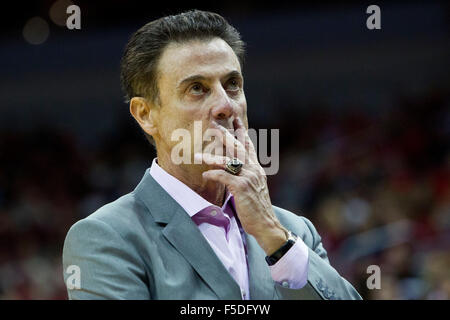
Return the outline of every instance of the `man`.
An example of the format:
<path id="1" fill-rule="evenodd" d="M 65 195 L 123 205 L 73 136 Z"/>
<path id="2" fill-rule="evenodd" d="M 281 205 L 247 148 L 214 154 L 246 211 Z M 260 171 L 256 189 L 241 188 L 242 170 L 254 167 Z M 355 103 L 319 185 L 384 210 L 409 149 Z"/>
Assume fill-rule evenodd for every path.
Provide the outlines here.
<path id="1" fill-rule="evenodd" d="M 63 259 L 64 270 L 76 265 L 80 271 L 80 285 L 71 285 L 70 273 L 64 273 L 70 299 L 361 299 L 356 290 L 331 267 L 319 236 L 310 221 L 271 204 L 263 168 L 258 163 L 254 147 L 248 137 L 247 107 L 243 87 L 242 67 L 244 48 L 238 32 L 217 14 L 200 11 L 190 11 L 178 15 L 165 17 L 147 24 L 135 33 L 128 42 L 122 61 L 121 80 L 130 104 L 130 112 L 157 150 L 157 156 L 134 191 L 104 206 L 91 215 L 72 226 L 65 240 Z M 190 135 L 194 134 L 196 123 L 201 125 L 203 134 L 214 129 L 218 138 L 209 143 L 202 142 L 199 153 L 198 143 L 190 141 L 185 146 L 182 163 L 173 160 L 179 154 L 173 152 L 179 143 L 172 135 L 179 129 Z M 225 152 L 205 152 L 207 146 L 212 146 Z"/>

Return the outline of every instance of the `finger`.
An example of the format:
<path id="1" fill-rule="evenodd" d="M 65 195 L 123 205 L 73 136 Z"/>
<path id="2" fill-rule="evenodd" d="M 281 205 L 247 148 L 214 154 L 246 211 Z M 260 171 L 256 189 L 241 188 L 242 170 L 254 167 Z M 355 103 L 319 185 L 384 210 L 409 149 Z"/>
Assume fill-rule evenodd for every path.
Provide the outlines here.
<path id="1" fill-rule="evenodd" d="M 244 147 L 241 142 L 236 139 L 228 130 L 221 125 L 213 122 L 216 127 L 220 130 L 222 134 L 224 139 L 221 140 L 226 148 L 226 149 L 228 156 L 232 157 L 236 157 L 240 159 L 241 161 L 245 162 L 245 159 L 246 151 Z M 236 156 L 235 151 L 237 151 L 237 155 Z"/>
<path id="2" fill-rule="evenodd" d="M 217 169 L 211 169 L 213 170 L 204 171 L 202 175 L 204 179 L 212 180 L 223 184 L 229 189 L 231 189 L 233 182 L 237 177 L 223 170 Z"/>
<path id="3" fill-rule="evenodd" d="M 248 175 L 250 171 L 243 168 L 239 174 L 240 175 L 234 175 L 224 170 L 217 169 L 214 169 L 203 172 L 203 178 L 206 179 L 218 182 L 225 185 L 229 191 L 233 193 L 236 191 L 242 191 L 250 185 L 245 181 L 250 181 L 247 179 L 245 179 Z"/>
<path id="4" fill-rule="evenodd" d="M 248 141 L 246 141 L 246 138 L 249 136 L 245 133 L 247 133 L 247 130 L 244 125 L 240 118 L 236 117 L 233 122 L 233 123 L 235 130 L 236 131 L 234 131 L 238 141 L 241 142 L 241 143 L 248 152 Z"/>
<path id="5" fill-rule="evenodd" d="M 241 182 L 243 177 L 239 176 L 244 175 L 248 173 L 247 169 L 242 169 L 239 175 L 235 175 L 232 174 L 224 170 L 218 169 L 212 169 L 202 173 L 203 178 L 219 182 L 225 185 L 230 190 L 236 190 Z"/>
<path id="6" fill-rule="evenodd" d="M 226 168 L 226 164 L 231 160 L 229 157 L 219 155 L 215 155 L 206 153 L 198 153 L 194 154 L 194 156 L 197 161 L 205 163 L 209 165 L 215 166 L 215 167 L 224 169 Z"/>
<path id="7" fill-rule="evenodd" d="M 236 117 L 233 122 L 234 127 L 236 128 L 235 132 L 238 139 L 244 147 L 248 154 L 249 154 L 250 160 L 254 163 L 258 163 L 255 148 L 248 134 L 248 131 L 245 126 L 243 122 L 240 118 Z"/>

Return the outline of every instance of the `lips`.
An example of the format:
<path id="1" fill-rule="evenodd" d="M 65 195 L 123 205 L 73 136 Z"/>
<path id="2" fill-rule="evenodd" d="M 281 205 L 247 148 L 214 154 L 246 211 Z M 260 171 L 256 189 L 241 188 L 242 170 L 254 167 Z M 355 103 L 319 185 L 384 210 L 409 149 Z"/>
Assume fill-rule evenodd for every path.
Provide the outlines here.
<path id="1" fill-rule="evenodd" d="M 234 121 L 229 119 L 225 120 L 218 120 L 214 121 L 214 122 L 228 130 L 229 132 L 233 134 L 234 130 L 235 130 L 234 125 Z"/>

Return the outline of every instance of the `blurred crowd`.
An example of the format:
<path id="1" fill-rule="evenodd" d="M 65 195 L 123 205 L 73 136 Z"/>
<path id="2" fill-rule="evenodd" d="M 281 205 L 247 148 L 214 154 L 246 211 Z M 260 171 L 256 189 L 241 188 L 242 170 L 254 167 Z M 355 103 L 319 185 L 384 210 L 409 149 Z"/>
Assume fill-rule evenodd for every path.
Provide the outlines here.
<path id="1" fill-rule="evenodd" d="M 396 96 L 391 105 L 377 111 L 362 106 L 342 109 L 318 104 L 301 107 L 277 106 L 283 113 L 279 121 L 270 124 L 272 128 L 280 128 L 280 172 L 268 179 L 273 203 L 309 218 L 318 229 L 333 266 L 353 284 L 365 299 L 450 299 L 450 105 L 449 92 L 435 90 L 419 96 Z M 0 131 L 0 299 L 66 299 L 61 257 L 64 238 L 71 225 L 103 205 L 132 190 L 150 165 L 155 153 L 130 117 L 126 117 L 108 137 L 90 146 L 82 145 L 77 136 L 53 126 L 21 132 Z M 368 265 L 378 265 L 381 271 L 381 289 L 367 289 Z M 250 118 L 250 127 L 259 127 Z"/>
<path id="2" fill-rule="evenodd" d="M 363 108 L 352 108 L 348 111 L 324 110 L 324 106 L 311 106 L 303 113 L 287 115 L 285 123 L 279 128 L 289 128 L 291 137 L 296 137 L 284 147 L 281 156 L 280 172 L 273 180 L 273 201 L 303 215 L 312 220 L 321 235 L 333 266 L 348 279 L 366 299 L 450 299 L 450 102 L 448 92 L 434 90 L 420 96 L 395 98 L 390 106 L 369 112 Z M 379 266 L 381 273 L 381 289 L 369 290 L 367 285 L 368 269 L 372 265 Z"/>

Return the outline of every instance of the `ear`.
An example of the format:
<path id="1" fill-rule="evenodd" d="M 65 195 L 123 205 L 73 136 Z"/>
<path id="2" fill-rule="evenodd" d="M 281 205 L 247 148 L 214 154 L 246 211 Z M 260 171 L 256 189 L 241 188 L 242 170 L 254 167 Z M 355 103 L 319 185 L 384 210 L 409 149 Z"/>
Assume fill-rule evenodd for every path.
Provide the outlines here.
<path id="1" fill-rule="evenodd" d="M 156 125 L 156 118 L 155 120 L 156 112 L 156 105 L 150 102 L 146 99 L 142 97 L 133 97 L 130 101 L 130 112 L 131 114 L 145 132 L 153 137 L 158 131 Z"/>

